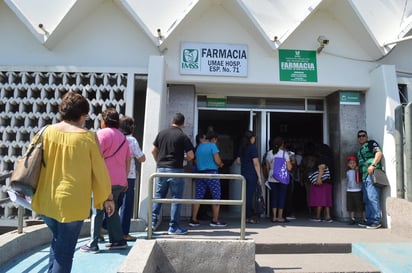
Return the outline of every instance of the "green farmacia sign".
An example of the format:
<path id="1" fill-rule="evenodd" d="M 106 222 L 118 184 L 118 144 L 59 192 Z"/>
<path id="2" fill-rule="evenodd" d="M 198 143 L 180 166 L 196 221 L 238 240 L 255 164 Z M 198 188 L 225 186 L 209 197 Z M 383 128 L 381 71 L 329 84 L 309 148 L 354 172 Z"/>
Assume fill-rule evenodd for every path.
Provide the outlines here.
<path id="1" fill-rule="evenodd" d="M 306 82 L 317 82 L 317 70 L 316 55 L 316 51 L 304 50 L 285 50 L 279 49 L 279 61 L 280 81 Z"/>

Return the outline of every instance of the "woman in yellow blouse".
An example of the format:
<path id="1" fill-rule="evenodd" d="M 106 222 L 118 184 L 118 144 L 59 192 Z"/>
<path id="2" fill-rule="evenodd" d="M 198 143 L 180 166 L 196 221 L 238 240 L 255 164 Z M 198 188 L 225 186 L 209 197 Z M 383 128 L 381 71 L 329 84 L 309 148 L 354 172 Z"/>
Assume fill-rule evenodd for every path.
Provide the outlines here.
<path id="1" fill-rule="evenodd" d="M 82 95 L 72 92 L 68 92 L 63 97 L 59 109 L 62 121 L 56 124 L 47 127 L 43 136 L 44 161 L 46 165 L 41 168 L 39 183 L 31 204 L 33 210 L 41 216 L 52 232 L 53 236 L 50 249 L 49 268 L 48 272 L 61 273 L 71 271 L 74 252 L 77 241 L 84 219 L 88 218 L 90 213 L 90 200 L 93 192 L 94 207 L 101 209 L 104 207 L 109 216 L 114 213 L 114 204 L 112 199 L 110 178 L 96 138 L 96 133 L 83 128 L 89 112 L 89 103 Z"/>

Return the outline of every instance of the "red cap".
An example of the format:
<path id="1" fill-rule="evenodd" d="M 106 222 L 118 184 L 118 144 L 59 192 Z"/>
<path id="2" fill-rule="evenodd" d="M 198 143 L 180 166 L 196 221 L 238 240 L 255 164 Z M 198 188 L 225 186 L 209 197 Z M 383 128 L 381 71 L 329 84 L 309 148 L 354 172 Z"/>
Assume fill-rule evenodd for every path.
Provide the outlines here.
<path id="1" fill-rule="evenodd" d="M 357 159 L 355 156 L 349 156 L 347 159 L 347 161 L 355 161 L 356 163 Z"/>

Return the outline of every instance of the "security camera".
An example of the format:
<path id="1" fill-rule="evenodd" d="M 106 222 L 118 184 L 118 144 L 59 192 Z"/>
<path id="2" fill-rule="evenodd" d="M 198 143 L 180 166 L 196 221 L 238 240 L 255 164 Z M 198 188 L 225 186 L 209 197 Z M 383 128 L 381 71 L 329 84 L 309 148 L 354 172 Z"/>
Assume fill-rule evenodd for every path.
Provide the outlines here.
<path id="1" fill-rule="evenodd" d="M 323 45 L 328 45 L 329 41 L 325 36 L 319 36 L 318 39 L 318 43 L 319 41 L 320 45 L 325 46 Z"/>

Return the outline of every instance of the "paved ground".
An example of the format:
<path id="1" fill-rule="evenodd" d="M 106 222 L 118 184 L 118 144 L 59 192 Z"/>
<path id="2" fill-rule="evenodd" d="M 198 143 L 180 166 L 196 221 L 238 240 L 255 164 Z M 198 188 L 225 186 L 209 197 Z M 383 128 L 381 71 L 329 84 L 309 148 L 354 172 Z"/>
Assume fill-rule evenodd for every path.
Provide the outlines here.
<path id="1" fill-rule="evenodd" d="M 256 265 L 258 273 L 281 272 L 361 272 L 356 268 L 361 268 L 363 272 L 372 272 L 395 273 L 412 272 L 412 239 L 400 237 L 394 234 L 388 229 L 369 230 L 339 222 L 327 223 L 323 222 L 319 223 L 312 222 L 305 218 L 301 218 L 284 224 L 272 223 L 267 219 L 262 219 L 261 223 L 252 225 L 248 224 L 246 230 L 246 239 L 255 239 L 257 252 L 256 259 Z M 103 251 L 98 254 L 88 254 L 76 250 L 72 273 L 94 272 L 115 273 L 133 244 L 129 242 L 129 248 L 125 250 L 109 251 Z M 44 246 L 17 257 L 14 261 L 0 266 L 0 272 L 47 272 L 48 246 Z M 177 237 L 182 239 L 189 238 L 215 238 L 240 239 L 240 219 L 228 219 L 228 226 L 224 228 L 210 228 L 207 222 L 202 222 L 201 227 L 191 228 L 187 235 Z M 170 238 L 175 236 L 166 235 L 167 225 L 165 221 L 154 234 L 154 237 Z M 132 235 L 139 236 L 143 240 L 146 236 L 146 232 L 136 232 Z M 78 248 L 84 244 L 87 239 L 83 238 L 79 240 Z M 323 265 L 326 258 L 330 265 Z M 100 244 L 100 249 L 104 250 L 104 244 Z M 187 222 L 182 223 L 187 226 Z"/>

